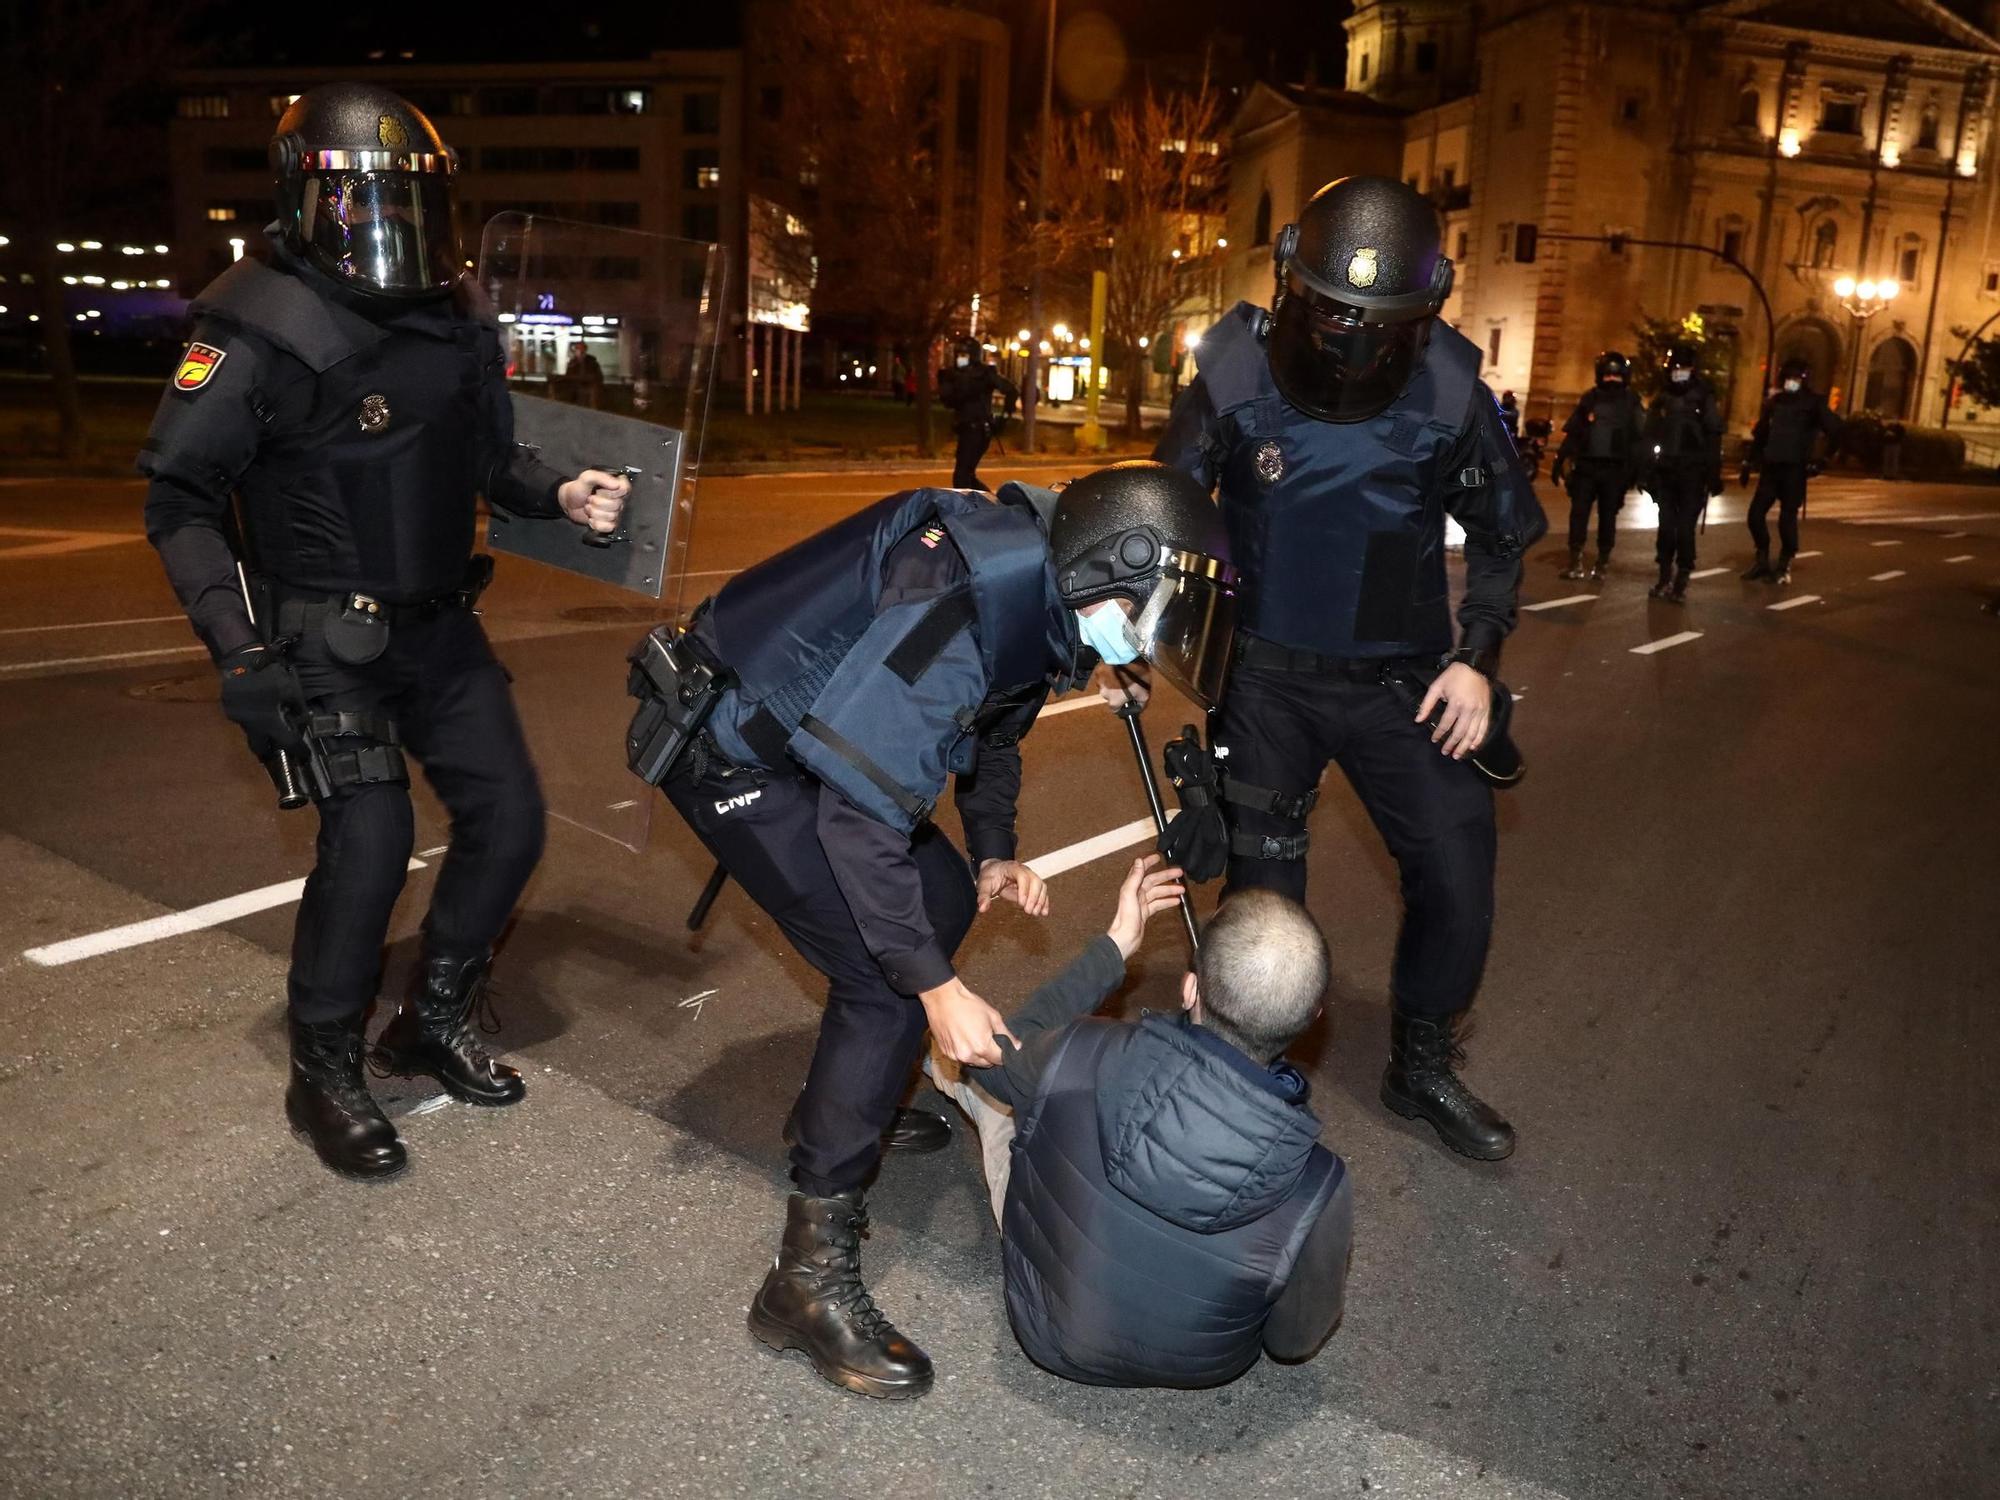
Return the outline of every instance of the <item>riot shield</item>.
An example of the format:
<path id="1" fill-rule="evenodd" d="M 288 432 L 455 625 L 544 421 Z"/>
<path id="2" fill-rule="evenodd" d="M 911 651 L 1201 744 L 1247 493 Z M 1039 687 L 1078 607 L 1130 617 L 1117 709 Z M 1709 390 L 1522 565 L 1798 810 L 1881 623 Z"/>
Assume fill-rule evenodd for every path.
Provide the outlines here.
<path id="1" fill-rule="evenodd" d="M 628 648 L 653 625 L 680 615 L 700 456 L 721 322 L 725 267 L 720 246 L 533 214 L 507 213 L 492 218 L 482 234 L 478 279 L 499 321 L 515 420 L 515 441 L 567 477 L 591 468 L 622 474 L 632 485 L 619 529 L 600 536 L 563 518 L 521 517 L 492 505 L 485 538 L 497 557 L 496 579 L 483 604 L 489 631 L 515 682 L 515 695 L 552 818 L 637 851 L 645 846 L 656 794 L 626 768 L 623 739 L 636 702 L 626 692 Z"/>

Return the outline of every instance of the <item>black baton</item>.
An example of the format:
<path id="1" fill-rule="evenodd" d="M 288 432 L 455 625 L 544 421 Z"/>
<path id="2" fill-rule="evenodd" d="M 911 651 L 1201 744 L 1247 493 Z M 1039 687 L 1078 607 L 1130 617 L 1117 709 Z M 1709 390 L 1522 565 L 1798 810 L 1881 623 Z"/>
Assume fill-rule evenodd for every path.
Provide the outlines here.
<path id="1" fill-rule="evenodd" d="M 1132 747 L 1139 766 L 1150 812 L 1158 833 L 1165 835 L 1167 819 L 1140 719 L 1145 704 L 1133 695 L 1126 675 L 1113 668 L 1125 693 L 1126 703 L 1113 711 L 1127 724 Z M 1191 958 L 1198 955 L 1200 946 L 1199 928 L 1190 898 L 1183 887 L 1179 905 L 1190 944 Z"/>
<path id="2" fill-rule="evenodd" d="M 691 932 L 700 930 L 707 918 L 712 907 L 728 880 L 729 875 L 725 866 L 718 862 L 699 895 L 687 918 L 686 927 Z"/>

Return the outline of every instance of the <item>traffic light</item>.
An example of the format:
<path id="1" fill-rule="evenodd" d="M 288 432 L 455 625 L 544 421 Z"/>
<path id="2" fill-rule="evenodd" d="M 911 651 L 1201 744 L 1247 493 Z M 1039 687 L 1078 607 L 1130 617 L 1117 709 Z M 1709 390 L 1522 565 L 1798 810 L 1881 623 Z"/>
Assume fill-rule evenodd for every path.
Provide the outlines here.
<path id="1" fill-rule="evenodd" d="M 1516 226 L 1514 249 L 1514 261 L 1520 264 L 1532 264 L 1536 261 L 1538 245 L 1538 226 L 1530 223 L 1523 223 Z"/>

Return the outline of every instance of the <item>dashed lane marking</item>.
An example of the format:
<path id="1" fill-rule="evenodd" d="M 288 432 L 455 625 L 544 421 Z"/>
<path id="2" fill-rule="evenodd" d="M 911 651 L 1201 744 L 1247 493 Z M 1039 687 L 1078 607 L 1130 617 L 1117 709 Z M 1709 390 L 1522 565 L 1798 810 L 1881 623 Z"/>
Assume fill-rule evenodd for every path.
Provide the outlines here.
<path id="1" fill-rule="evenodd" d="M 1957 564 L 1967 562 L 1973 560 L 1974 554 L 1960 554 L 1944 559 L 1944 562 L 1948 564 Z"/>
<path id="2" fill-rule="evenodd" d="M 1698 580 L 1719 575 L 1730 571 L 1725 567 L 1719 566 L 1693 572 L 1689 576 L 1691 581 Z"/>
<path id="3" fill-rule="evenodd" d="M 61 631 L 148 625 L 156 623 L 187 622 L 186 614 L 173 614 L 164 616 L 127 619 L 23 626 L 0 628 L 0 636 L 47 633 Z"/>
<path id="4" fill-rule="evenodd" d="M 1777 611 L 1788 610 L 1821 600 L 1822 596 L 1814 594 L 1804 594 L 1780 601 L 1767 606 L 1767 610 Z"/>
<path id="5" fill-rule="evenodd" d="M 1870 543 L 1870 546 L 1876 548 L 1883 548 L 1899 546 L 1904 544 L 1900 539 L 1887 539 L 1885 540 L 1880 540 Z"/>
<path id="6" fill-rule="evenodd" d="M 1818 550 L 1808 550 L 1795 554 L 1795 559 L 1806 559 L 1819 557 L 1824 554 Z"/>
<path id="7" fill-rule="evenodd" d="M 134 661 L 207 654 L 207 647 L 200 645 L 79 657 L 49 659 L 0 665 L 0 675 L 42 671 L 53 671 L 90 668 Z"/>
<path id="8" fill-rule="evenodd" d="M 1631 654 L 1651 655 L 1701 638 L 1704 632 L 1697 631 L 1684 631 L 1671 636 L 1649 642 L 1631 649 Z"/>
<path id="9" fill-rule="evenodd" d="M 1029 868 L 1045 880 L 1095 860 L 1156 838 L 1157 830 L 1151 819 L 1147 817 L 1107 831 L 1069 846 L 1035 857 L 1027 862 Z"/>
<path id="10" fill-rule="evenodd" d="M 214 901 L 200 906 L 24 951 L 23 958 L 42 967 L 55 967 L 216 926 L 250 915 L 298 901 L 304 892 L 305 879 L 294 879 Z M 411 858 L 408 868 L 412 871 L 427 867 L 422 860 Z"/>
<path id="11" fill-rule="evenodd" d="M 1038 719 L 1097 706 L 1109 710 L 1109 705 L 1093 690 L 1082 694 L 1059 700 L 1044 707 L 1038 715 Z"/>
<path id="12" fill-rule="evenodd" d="M 1555 609 L 1582 603 L 1590 602 L 1597 598 L 1597 594 L 1577 594 L 1571 596 L 1520 606 L 1524 612 L 1532 612 Z"/>
<path id="13" fill-rule="evenodd" d="M 1869 581 L 1887 581 L 1906 576 L 1906 570 L 1895 569 L 1869 576 Z"/>

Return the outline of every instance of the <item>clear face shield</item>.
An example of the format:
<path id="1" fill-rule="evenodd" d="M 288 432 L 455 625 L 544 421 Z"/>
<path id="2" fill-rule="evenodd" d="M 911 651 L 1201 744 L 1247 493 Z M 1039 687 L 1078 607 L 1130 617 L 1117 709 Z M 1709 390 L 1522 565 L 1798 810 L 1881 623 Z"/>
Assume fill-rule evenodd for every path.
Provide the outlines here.
<path id="1" fill-rule="evenodd" d="M 1128 623 L 1127 630 L 1139 657 L 1152 663 L 1173 684 L 1202 707 L 1212 710 L 1219 704 L 1227 674 L 1236 627 L 1238 604 L 1235 570 L 1227 564 L 1199 554 L 1166 549 L 1160 574 L 1146 603 Z"/>
<path id="2" fill-rule="evenodd" d="M 424 297 L 447 291 L 462 273 L 463 261 L 452 216 L 450 177 L 446 172 L 382 171 L 308 167 L 303 182 L 301 238 L 309 255 L 324 271 L 359 289 L 393 297 Z"/>

